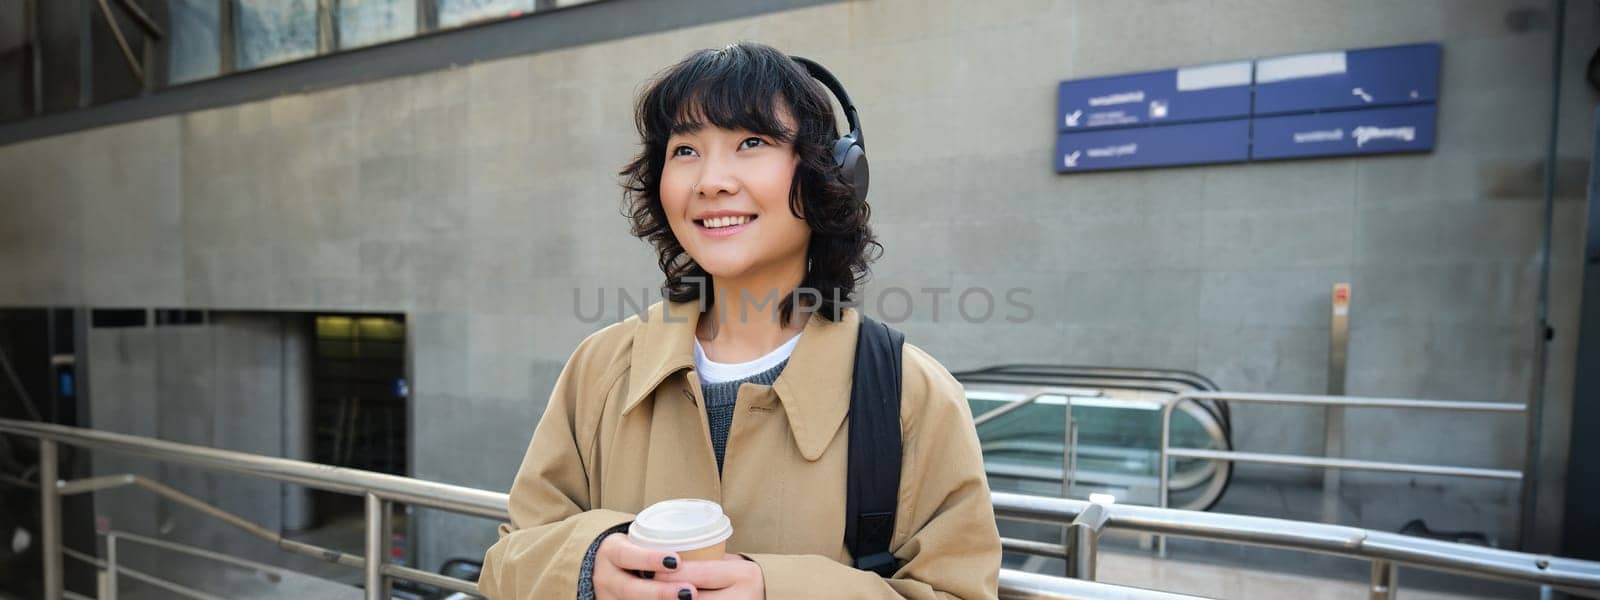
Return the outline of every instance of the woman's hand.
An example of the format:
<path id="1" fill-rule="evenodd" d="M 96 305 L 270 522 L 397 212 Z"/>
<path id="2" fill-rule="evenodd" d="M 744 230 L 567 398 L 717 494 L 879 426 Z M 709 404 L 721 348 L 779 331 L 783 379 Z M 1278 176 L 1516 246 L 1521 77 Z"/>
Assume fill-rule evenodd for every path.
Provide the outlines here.
<path id="1" fill-rule="evenodd" d="M 687 561 L 674 572 L 657 574 L 657 581 L 681 582 L 691 585 L 699 591 L 697 597 L 703 600 L 762 600 L 765 596 L 765 584 L 762 570 L 758 564 L 735 554 L 727 554 L 723 560 L 701 561 Z"/>
<path id="2" fill-rule="evenodd" d="M 677 553 L 646 549 L 631 542 L 626 535 L 617 533 L 606 536 L 596 553 L 592 578 L 596 600 L 690 600 L 696 597 L 695 586 L 689 582 L 667 580 L 664 576 L 682 569 Z"/>

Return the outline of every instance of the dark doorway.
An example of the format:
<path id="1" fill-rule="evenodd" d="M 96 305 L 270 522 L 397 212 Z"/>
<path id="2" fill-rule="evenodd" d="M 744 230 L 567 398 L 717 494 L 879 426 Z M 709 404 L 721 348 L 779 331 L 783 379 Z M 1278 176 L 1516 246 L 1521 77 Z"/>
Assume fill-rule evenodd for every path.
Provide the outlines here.
<path id="1" fill-rule="evenodd" d="M 406 378 L 406 327 L 403 315 L 317 315 L 313 321 L 315 343 L 312 360 L 313 392 L 313 461 L 320 463 L 400 475 L 408 475 L 408 410 L 409 384 Z M 316 521 L 323 522 L 362 510 L 362 499 L 355 496 L 329 494 L 317 496 Z"/>
<path id="2" fill-rule="evenodd" d="M 0 418 L 15 420 L 82 426 L 76 347 L 80 312 L 70 309 L 35 308 L 0 310 Z M 38 443 L 30 438 L 0 435 L 0 540 L 7 542 L 0 545 L 0 596 L 11 593 L 30 598 L 42 594 L 41 532 L 39 527 L 38 466 Z M 80 496 L 62 498 L 62 541 L 67 548 L 95 548 L 91 499 Z M 87 474 L 87 453 L 63 444 L 60 448 L 59 475 L 66 480 Z M 81 593 L 94 591 L 94 572 L 77 561 L 63 561 L 64 577 L 69 590 Z"/>

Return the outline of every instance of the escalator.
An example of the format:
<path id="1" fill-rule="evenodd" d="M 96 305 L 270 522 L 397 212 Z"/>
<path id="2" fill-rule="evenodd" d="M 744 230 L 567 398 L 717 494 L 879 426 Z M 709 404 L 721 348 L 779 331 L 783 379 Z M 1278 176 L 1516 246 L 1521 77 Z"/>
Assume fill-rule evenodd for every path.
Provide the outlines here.
<path id="1" fill-rule="evenodd" d="M 991 486 L 995 491 L 1084 498 L 1093 493 L 1112 494 L 1119 502 L 1158 505 L 1157 492 L 1161 409 L 1172 396 L 1185 392 L 1217 390 L 1216 384 L 1198 374 L 1170 370 L 1048 365 L 1004 365 L 953 374 L 964 384 L 972 414 L 980 421 L 978 431 Z M 1231 464 L 1219 460 L 1175 458 L 1171 475 L 1171 507 L 1206 511 L 1220 499 L 1230 482 Z M 1231 417 L 1226 403 L 1202 401 L 1181 404 L 1172 417 L 1171 442 L 1172 446 L 1231 450 Z M 986 420 L 983 414 L 1036 395 L 1037 400 Z M 1068 430 L 1065 408 L 1070 403 L 1075 432 Z"/>

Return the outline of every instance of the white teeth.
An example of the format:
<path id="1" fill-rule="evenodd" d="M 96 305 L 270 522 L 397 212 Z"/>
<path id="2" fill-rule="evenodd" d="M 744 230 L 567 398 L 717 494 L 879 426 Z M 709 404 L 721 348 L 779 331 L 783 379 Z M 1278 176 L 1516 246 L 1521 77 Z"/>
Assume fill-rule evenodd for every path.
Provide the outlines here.
<path id="1" fill-rule="evenodd" d="M 704 226 L 708 228 L 718 228 L 741 225 L 751 220 L 750 216 L 745 215 L 741 216 L 727 216 L 707 218 L 703 220 Z"/>

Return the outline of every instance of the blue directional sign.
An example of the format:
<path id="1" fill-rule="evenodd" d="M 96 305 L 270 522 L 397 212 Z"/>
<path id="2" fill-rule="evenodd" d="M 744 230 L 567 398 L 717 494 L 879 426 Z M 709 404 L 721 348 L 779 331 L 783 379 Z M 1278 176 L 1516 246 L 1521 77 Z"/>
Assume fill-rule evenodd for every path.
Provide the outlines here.
<path id="1" fill-rule="evenodd" d="M 1440 45 L 1432 43 L 1367 49 L 1304 54 L 1256 60 L 1254 114 L 1262 115 L 1435 102 L 1438 96 L 1438 81 L 1441 51 Z"/>
<path id="2" fill-rule="evenodd" d="M 1250 110 L 1251 65 L 1249 61 L 1233 62 L 1135 74 L 1066 81 L 1059 85 L 1057 128 L 1061 132 L 1103 128 L 1240 117 L 1248 115 Z"/>
<path id="3" fill-rule="evenodd" d="M 1431 151 L 1434 146 L 1442 46 L 1430 43 L 1355 50 L 1313 53 L 1063 82 L 1059 84 L 1055 168 L 1058 173 L 1312 157 Z"/>
<path id="4" fill-rule="evenodd" d="M 1058 173 L 1067 173 L 1145 167 L 1237 162 L 1247 161 L 1250 135 L 1248 118 L 1232 120 L 1135 128 L 1110 129 L 1058 134 L 1055 168 Z"/>
<path id="5" fill-rule="evenodd" d="M 1259 118 L 1255 119 L 1251 158 L 1257 160 L 1306 157 L 1428 151 L 1434 148 L 1435 136 L 1436 108 L 1433 104 L 1424 105 Z"/>

